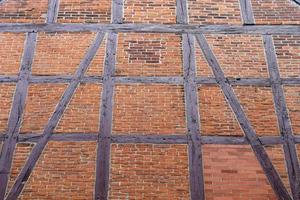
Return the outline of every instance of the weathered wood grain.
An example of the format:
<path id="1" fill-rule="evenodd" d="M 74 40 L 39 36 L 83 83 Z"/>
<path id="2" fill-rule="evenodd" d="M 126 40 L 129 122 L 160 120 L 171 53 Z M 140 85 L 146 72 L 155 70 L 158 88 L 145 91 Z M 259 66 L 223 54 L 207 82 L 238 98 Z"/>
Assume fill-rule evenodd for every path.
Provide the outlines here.
<path id="1" fill-rule="evenodd" d="M 101 32 L 137 32 L 170 33 L 182 33 L 205 34 L 285 34 L 300 35 L 300 25 L 234 25 L 198 25 L 176 24 L 169 25 L 163 24 L 81 24 L 69 23 L 61 24 L 57 23 L 49 24 L 37 24 L 15 23 L 0 23 L 0 32 Z"/>
<path id="2" fill-rule="evenodd" d="M 199 122 L 200 121 L 199 116 L 198 104 L 197 85 L 195 79 L 196 74 L 195 63 L 195 58 L 194 39 L 193 35 L 183 34 L 182 38 L 183 52 L 184 83 L 185 99 L 186 117 L 188 133 L 189 140 L 188 144 L 189 154 L 189 161 L 190 181 L 191 199 L 194 200 L 205 199 L 204 188 L 203 168 L 202 161 L 201 144 Z"/>
<path id="3" fill-rule="evenodd" d="M 57 17 L 59 8 L 59 1 L 61 0 L 49 0 L 48 7 L 46 22 L 47 23 L 55 23 L 57 21 Z"/>
<path id="4" fill-rule="evenodd" d="M 243 24 L 248 25 L 254 25 L 255 23 L 254 15 L 253 12 L 251 2 L 251 0 L 239 0 L 240 4 L 240 10 L 243 21 Z"/>

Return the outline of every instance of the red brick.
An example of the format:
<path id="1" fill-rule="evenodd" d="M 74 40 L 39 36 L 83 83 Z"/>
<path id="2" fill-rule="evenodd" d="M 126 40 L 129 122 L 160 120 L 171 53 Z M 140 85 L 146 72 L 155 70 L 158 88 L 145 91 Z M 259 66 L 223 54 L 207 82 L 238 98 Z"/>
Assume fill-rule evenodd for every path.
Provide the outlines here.
<path id="1" fill-rule="evenodd" d="M 21 23 L 19 22 L 34 23 L 44 23 L 46 19 L 47 8 L 48 6 L 48 1 L 46 0 L 38 0 L 40 1 L 32 0 L 6 0 L 3 2 L 1 2 L 0 7 L 0 23 L 11 23 L 16 22 Z"/>
<path id="2" fill-rule="evenodd" d="M 299 5 L 298 5 L 292 0 L 275 0 L 277 1 L 269 0 L 251 0 L 256 24 L 300 24 L 300 12 Z"/>
<path id="3" fill-rule="evenodd" d="M 41 133 L 44 129 L 49 119 L 53 113 L 58 102 L 66 88 L 68 84 L 32 84 L 29 86 L 28 93 L 27 100 L 26 100 L 21 132 L 30 132 Z"/>
<path id="4" fill-rule="evenodd" d="M 291 121 L 292 127 L 294 134 L 300 134 L 300 87 L 298 86 L 284 86 L 284 89 L 286 100 L 289 116 Z"/>
<path id="5" fill-rule="evenodd" d="M 150 85 L 135 84 L 133 85 L 117 85 L 115 89 L 113 116 L 113 132 L 120 134 L 129 134 L 133 133 L 148 134 L 176 134 L 185 133 L 185 121 L 184 100 L 183 87 L 174 85 L 158 85 L 160 84 Z"/>
<path id="6" fill-rule="evenodd" d="M 299 78 L 300 76 L 300 36 L 289 36 L 285 35 L 279 36 L 280 35 L 272 37 L 274 38 L 274 43 L 278 62 L 280 73 L 282 78 L 291 77 L 295 77 Z"/>
<path id="7" fill-rule="evenodd" d="M 97 84 L 82 84 L 77 89 L 68 106 L 60 120 L 55 132 L 67 132 L 71 133 L 78 132 L 99 132 L 99 121 L 100 103 L 102 88 L 102 86 Z"/>
<path id="8" fill-rule="evenodd" d="M 176 0 L 126 0 L 124 6 L 124 23 L 155 23 L 172 24 L 176 23 Z"/>
<path id="9" fill-rule="evenodd" d="M 189 190 L 187 145 L 164 145 L 142 144 L 112 144 L 111 160 L 110 183 L 109 199 L 113 200 L 122 199 L 147 199 L 151 200 L 162 199 L 189 199 Z"/>
<path id="10" fill-rule="evenodd" d="M 212 49 L 222 69 L 227 77 L 241 78 L 250 77 L 260 77 L 267 78 L 268 76 L 267 66 L 266 63 L 263 44 L 261 36 L 251 35 L 207 35 L 206 37 L 208 42 Z M 196 46 L 196 51 L 197 73 L 198 76 L 206 76 L 213 77 L 213 74 L 202 53 L 197 43 Z"/>
<path id="11" fill-rule="evenodd" d="M 221 1 L 215 0 L 188 0 L 188 4 L 189 10 L 188 9 L 189 17 L 189 23 L 194 24 L 241 24 L 240 10 L 239 5 L 239 1 L 237 0 L 225 0 Z"/>
<path id="12" fill-rule="evenodd" d="M 75 72 L 93 40 L 95 37 L 95 33 L 39 33 L 38 40 L 32 68 L 32 74 L 37 75 L 71 75 Z M 91 64 L 87 73 L 89 75 L 102 75 L 105 44 L 104 40 L 100 48 L 99 49 L 97 55 Z"/>
<path id="13" fill-rule="evenodd" d="M 0 97 L 1 101 L 0 108 L 0 132 L 3 131 L 1 132 L 7 131 L 7 126 L 9 115 L 10 112 L 13 99 L 13 97 L 15 90 L 15 84 L 0 84 Z"/>
<path id="14" fill-rule="evenodd" d="M 94 0 L 88 0 L 90 1 L 82 0 L 61 0 L 60 3 L 58 17 L 58 23 L 110 23 L 111 9 L 111 2 L 113 1 L 107 0 L 100 0 L 102 1 Z"/>
<path id="15" fill-rule="evenodd" d="M 121 76 L 182 76 L 182 70 L 181 37 L 174 34 L 146 34 L 136 33 L 119 33 L 117 58 L 116 75 Z"/>
<path id="16" fill-rule="evenodd" d="M 264 200 L 274 200 L 276 197 L 267 179 L 251 149 L 249 146 L 237 145 L 204 145 L 203 148 L 204 175 L 206 198 L 207 200 L 216 199 L 226 199 L 245 200 L 243 199 L 255 200 L 259 199 Z"/>
<path id="17" fill-rule="evenodd" d="M 93 195 L 95 178 L 96 154 L 96 142 L 50 142 L 44 150 L 27 183 L 20 197 L 23 200 L 39 199 L 41 200 L 58 199 L 63 200 L 72 199 L 81 200 L 92 199 Z"/>
<path id="18" fill-rule="evenodd" d="M 17 75 L 19 72 L 20 65 L 23 51 L 23 48 L 25 40 L 25 34 L 7 33 L 0 33 L 0 58 L 1 56 L 0 63 L 0 74 L 3 75 Z"/>
<path id="19" fill-rule="evenodd" d="M 227 103 L 221 90 L 218 86 L 201 86 L 199 89 L 199 100 L 201 128 L 202 134 L 209 135 L 242 135 L 243 133 L 230 107 Z M 276 116 L 273 103 L 271 89 L 265 87 L 235 86 L 234 90 L 250 122 L 258 135 L 262 136 L 269 135 L 278 135 L 279 133 Z"/>

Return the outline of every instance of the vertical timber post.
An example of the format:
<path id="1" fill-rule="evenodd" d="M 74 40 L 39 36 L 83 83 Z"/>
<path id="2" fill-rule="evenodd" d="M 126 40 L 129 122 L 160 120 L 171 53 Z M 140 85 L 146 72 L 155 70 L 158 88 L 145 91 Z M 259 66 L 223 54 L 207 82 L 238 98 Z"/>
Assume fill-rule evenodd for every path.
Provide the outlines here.
<path id="1" fill-rule="evenodd" d="M 106 51 L 104 65 L 103 86 L 102 95 L 102 99 L 100 111 L 100 127 L 99 132 L 97 153 L 96 170 L 96 177 L 94 199 L 97 200 L 104 200 L 108 199 L 109 183 L 109 177 L 111 142 L 112 123 L 113 105 L 113 97 L 115 82 L 113 76 L 115 72 L 116 55 L 117 49 L 117 44 L 118 34 L 114 32 L 109 32 L 107 38 Z M 123 19 L 123 0 L 112 0 L 112 15 L 111 20 L 113 24 L 118 24 L 122 23 Z"/>
<path id="2" fill-rule="evenodd" d="M 194 36 L 190 34 L 182 34 L 182 45 L 183 61 L 184 81 L 185 103 L 186 114 L 188 141 L 189 167 L 190 191 L 192 200 L 205 200 L 204 187 L 203 167 L 202 160 L 202 152 L 201 143 L 199 111 L 197 87 L 196 78 L 195 53 L 194 46 Z M 187 0 L 177 0 L 176 11 L 176 18 L 177 24 L 188 24 L 188 15 Z"/>

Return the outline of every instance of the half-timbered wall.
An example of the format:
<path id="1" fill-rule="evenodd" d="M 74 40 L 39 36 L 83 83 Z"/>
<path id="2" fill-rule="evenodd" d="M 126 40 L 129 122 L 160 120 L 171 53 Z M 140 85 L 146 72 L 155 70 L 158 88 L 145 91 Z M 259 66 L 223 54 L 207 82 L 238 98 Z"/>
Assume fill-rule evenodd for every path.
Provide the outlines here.
<path id="1" fill-rule="evenodd" d="M 299 166 L 300 142 L 300 0 L 133 0 L 44 0 L 40 1 L 26 0 L 2 0 L 0 7 L 0 200 L 97 199 L 127 200 L 136 199 L 220 200 L 225 199 L 300 200 L 300 170 Z"/>

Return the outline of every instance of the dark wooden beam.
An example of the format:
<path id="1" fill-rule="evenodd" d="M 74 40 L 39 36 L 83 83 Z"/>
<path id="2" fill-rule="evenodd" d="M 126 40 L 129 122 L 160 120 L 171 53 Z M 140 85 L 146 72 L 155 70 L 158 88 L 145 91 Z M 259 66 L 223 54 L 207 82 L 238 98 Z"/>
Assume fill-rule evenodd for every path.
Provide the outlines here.
<path id="1" fill-rule="evenodd" d="M 215 77 L 221 88 L 225 97 L 237 119 L 248 141 L 251 146 L 254 153 L 261 166 L 267 177 L 271 186 L 272 186 L 274 193 L 277 195 L 278 199 L 285 200 L 292 199 L 289 194 L 282 181 L 278 173 L 274 167 L 262 144 L 246 116 L 239 101 L 234 92 L 232 88 L 225 77 L 224 73 L 221 68 L 216 58 L 208 44 L 204 35 L 200 34 L 196 36 L 199 45 L 207 61 L 213 72 Z"/>
<path id="2" fill-rule="evenodd" d="M 187 144 L 190 138 L 185 133 L 173 135 L 159 135 L 159 132 L 155 135 L 146 135 L 141 133 L 137 133 L 132 135 L 123 133 L 123 134 L 112 135 L 107 137 L 102 136 L 99 138 L 110 138 L 112 143 L 139 143 L 162 144 Z M 238 136 L 229 136 L 211 135 L 201 135 L 201 144 L 213 144 L 236 145 L 247 145 L 249 144 L 248 140 L 244 137 Z M 52 141 L 69 142 L 96 141 L 99 139 L 98 132 L 91 132 L 89 133 L 56 133 L 51 135 L 50 140 Z M 22 132 L 18 137 L 18 143 L 22 143 L 26 142 L 31 143 L 36 143 L 42 137 L 42 133 L 26 133 Z M 258 138 L 263 145 L 283 145 L 283 138 L 278 136 L 263 136 Z M 0 133 L 0 141 L 4 141 L 7 134 Z M 295 143 L 300 143 L 300 136 L 294 136 Z"/>
<path id="3" fill-rule="evenodd" d="M 288 35 L 286 34 L 300 35 L 300 25 L 235 25 L 198 25 L 176 24 L 169 25 L 163 24 L 75 24 L 77 23 L 72 24 L 68 23 L 64 24 L 37 24 L 15 23 L 0 23 L 0 32 L 97 32 L 101 31 L 106 32 L 142 32 L 165 33 L 182 33 L 205 34 L 281 34 Z"/>
<path id="4" fill-rule="evenodd" d="M 11 168 L 14 151 L 19 133 L 26 99 L 27 95 L 29 82 L 28 81 L 29 75 L 30 77 L 32 63 L 35 50 L 37 35 L 36 33 L 28 33 L 26 39 L 21 65 L 15 92 L 11 109 L 8 121 L 8 128 L 6 137 L 4 141 L 1 153 L 0 160 L 0 199 L 4 199 L 8 182 L 10 172 Z"/>
<path id="5" fill-rule="evenodd" d="M 292 0 L 299 5 L 300 5 L 300 0 Z"/>
<path id="6" fill-rule="evenodd" d="M 275 49 L 273 42 L 272 35 L 263 35 L 263 39 L 266 58 L 270 77 L 274 103 L 277 116 L 280 133 L 284 140 L 283 146 L 285 157 L 286 164 L 289 177 L 289 180 L 294 200 L 300 200 L 300 171 L 296 149 L 291 125 L 287 109 L 286 102 L 283 89 L 281 83 L 280 74 L 277 61 Z"/>
<path id="7" fill-rule="evenodd" d="M 35 165 L 44 149 L 50 138 L 53 133 L 53 131 L 57 125 L 66 108 L 70 101 L 75 91 L 79 85 L 82 78 L 87 70 L 89 65 L 96 54 L 99 47 L 104 37 L 105 33 L 98 33 L 93 43 L 88 50 L 85 56 L 81 62 L 71 82 L 68 86 L 56 107 L 54 112 L 46 125 L 42 135 L 34 147 L 26 162 L 7 197 L 7 200 L 13 200 L 17 199 L 22 190 L 26 183 Z"/>
<path id="8" fill-rule="evenodd" d="M 14 83 L 18 82 L 18 76 L 10 76 L 0 75 L 0 83 Z"/>
<path id="9" fill-rule="evenodd" d="M 198 89 L 196 81 L 196 67 L 195 60 L 194 37 L 189 34 L 182 34 L 183 74 L 184 82 L 185 107 L 186 121 L 188 141 L 189 171 L 190 190 L 190 194 L 191 200 L 205 200 L 204 181 L 203 172 L 202 155 L 201 138 L 199 125 L 200 123 L 198 105 Z M 176 0 L 176 24 L 188 24 L 188 15 L 187 0 Z"/>
<path id="10" fill-rule="evenodd" d="M 183 34 L 182 38 L 183 54 L 184 78 L 185 103 L 186 111 L 186 115 L 188 134 L 189 140 L 188 144 L 189 154 L 189 162 L 190 180 L 191 200 L 198 200 L 205 199 L 204 189 L 204 185 L 202 157 L 202 153 L 200 131 L 200 123 L 198 105 L 198 93 L 197 95 L 198 88 L 195 79 L 196 72 L 195 65 L 195 60 L 194 37 L 188 34 Z"/>
<path id="11" fill-rule="evenodd" d="M 254 25 L 255 23 L 255 21 L 252 8 L 251 0 L 242 0 L 238 1 L 240 2 L 240 7 L 241 15 L 243 20 L 243 24 L 248 25 Z"/>
<path id="12" fill-rule="evenodd" d="M 183 77 L 179 76 L 119 76 L 113 76 L 112 78 L 116 83 L 129 84 L 141 83 L 146 84 L 172 84 L 183 85 Z M 31 75 L 29 78 L 29 83 L 68 83 L 72 81 L 72 76 L 56 75 Z M 227 78 L 228 82 L 232 85 L 257 86 L 265 86 L 270 87 L 271 83 L 269 78 L 250 78 L 244 77 L 246 78 Z M 216 79 L 211 77 L 196 77 L 195 80 L 197 84 L 204 85 L 217 84 Z M 103 83 L 103 76 L 86 76 L 82 78 L 81 83 Z M 280 78 L 281 85 L 300 85 L 300 78 Z M 18 76 L 12 76 L 0 75 L 0 83 L 14 83 L 18 82 Z"/>
<path id="13" fill-rule="evenodd" d="M 113 97 L 115 82 L 113 77 L 115 73 L 118 34 L 113 32 L 108 34 L 106 48 L 106 52 L 104 64 L 104 68 L 102 96 L 100 112 L 100 123 L 97 153 L 96 170 L 96 176 L 94 196 L 94 200 L 104 200 L 108 199 L 109 185 L 110 160 L 111 142 L 109 138 L 111 136 L 112 128 Z M 123 0 L 112 0 L 112 11 L 111 20 L 113 24 L 118 24 L 122 23 L 123 19 Z"/>
<path id="14" fill-rule="evenodd" d="M 57 21 L 57 17 L 59 8 L 59 0 L 49 0 L 48 6 L 48 10 L 47 14 L 46 23 L 55 23 Z"/>

